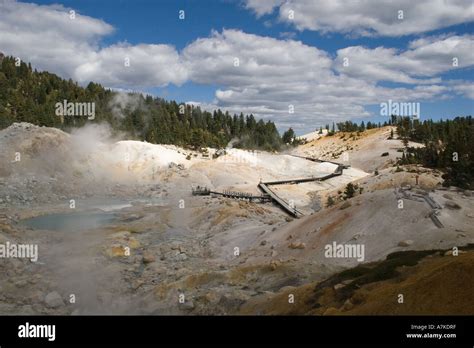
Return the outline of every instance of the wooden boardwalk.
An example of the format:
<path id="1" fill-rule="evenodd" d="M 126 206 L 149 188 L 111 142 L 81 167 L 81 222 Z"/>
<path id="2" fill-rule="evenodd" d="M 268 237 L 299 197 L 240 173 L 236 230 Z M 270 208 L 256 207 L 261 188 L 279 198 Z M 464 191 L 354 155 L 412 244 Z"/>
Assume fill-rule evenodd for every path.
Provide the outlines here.
<path id="1" fill-rule="evenodd" d="M 263 192 L 270 196 L 272 200 L 276 203 L 288 213 L 293 216 L 297 218 L 298 218 L 304 215 L 303 213 L 298 210 L 292 205 L 287 202 L 278 196 L 274 191 L 270 189 L 266 183 L 260 183 L 258 186 Z"/>
<path id="2" fill-rule="evenodd" d="M 206 187 L 198 187 L 192 189 L 192 194 L 196 196 L 202 196 L 219 195 L 224 197 L 244 200 L 253 201 L 267 202 L 272 200 L 270 196 L 266 195 L 267 194 L 256 195 L 249 193 L 238 191 L 232 191 L 226 190 L 222 192 L 214 191 L 211 190 Z"/>
<path id="3" fill-rule="evenodd" d="M 334 164 L 339 166 L 343 166 L 344 169 L 347 169 L 351 166 L 349 165 L 345 165 L 337 162 L 315 158 L 302 156 L 298 155 L 293 155 L 291 154 L 290 156 L 304 159 L 315 162 L 321 163 L 326 162 Z"/>
<path id="4" fill-rule="evenodd" d="M 304 215 L 301 211 L 297 210 L 294 204 L 290 204 L 277 195 L 269 186 L 276 185 L 296 184 L 310 182 L 319 181 L 323 181 L 343 174 L 343 170 L 349 166 L 334 162 L 330 162 L 338 166 L 334 172 L 324 176 L 281 180 L 277 181 L 263 182 L 258 185 L 259 189 L 270 196 L 274 202 L 278 204 L 281 208 L 294 217 L 298 218 Z M 316 162 L 327 162 L 327 161 L 306 157 L 293 155 L 291 156 L 297 157 Z"/>
<path id="5" fill-rule="evenodd" d="M 270 196 L 269 196 L 265 194 L 259 195 L 255 195 L 250 193 L 235 191 L 225 191 L 221 192 L 211 191 L 212 194 L 221 195 L 224 197 L 253 201 L 267 202 L 271 200 Z"/>
<path id="6" fill-rule="evenodd" d="M 295 184 L 318 181 L 323 181 L 343 174 L 343 170 L 349 168 L 350 166 L 334 162 L 307 157 L 292 155 L 293 156 L 320 163 L 327 162 L 338 165 L 337 166 L 336 170 L 332 173 L 323 176 L 280 180 L 278 181 L 262 182 L 258 184 L 258 188 L 262 191 L 263 195 L 256 195 L 249 193 L 234 191 L 224 191 L 222 192 L 212 191 L 205 187 L 198 187 L 192 190 L 192 195 L 220 195 L 224 197 L 253 201 L 267 202 L 272 201 L 277 204 L 286 212 L 294 217 L 298 218 L 305 215 L 294 206 L 295 205 L 287 202 L 276 194 L 269 186 L 280 185 Z"/>
<path id="7" fill-rule="evenodd" d="M 333 177 L 342 175 L 343 171 L 343 169 L 339 167 L 338 167 L 335 172 L 329 174 L 324 176 L 318 177 L 313 177 L 294 179 L 279 180 L 279 181 L 264 182 L 264 184 L 269 185 L 277 185 L 292 184 L 307 183 L 305 182 L 323 181 L 329 179 Z"/>

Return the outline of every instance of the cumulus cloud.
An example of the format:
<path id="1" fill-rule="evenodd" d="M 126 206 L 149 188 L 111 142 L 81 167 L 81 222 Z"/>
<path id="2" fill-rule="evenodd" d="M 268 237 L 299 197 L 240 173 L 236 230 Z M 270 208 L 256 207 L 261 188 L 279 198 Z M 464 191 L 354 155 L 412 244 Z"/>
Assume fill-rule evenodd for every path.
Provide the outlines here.
<path id="1" fill-rule="evenodd" d="M 308 30 L 319 31 L 323 33 L 334 32 L 364 36 L 376 35 L 389 36 L 399 36 L 426 32 L 474 20 L 474 3 L 470 0 L 447 1 L 443 0 L 400 0 L 396 1 L 388 0 L 361 0 L 357 1 L 337 0 L 305 0 L 267 1 L 245 0 L 245 7 L 252 10 L 259 16 L 270 13 L 278 6 L 280 20 L 295 26 L 298 30 Z M 403 11 L 401 20 L 399 11 Z M 293 17 L 289 14 L 293 10 Z"/>
<path id="2" fill-rule="evenodd" d="M 193 80 L 200 83 L 214 83 L 232 86 L 238 86 L 262 84 L 262 79 L 266 79 L 269 84 L 279 81 L 290 81 L 313 80 L 317 78 L 323 78 L 333 63 L 327 53 L 314 47 L 308 46 L 296 41 L 286 41 L 250 34 L 237 30 L 225 30 L 221 33 L 215 32 L 208 38 L 198 39 L 186 47 L 182 54 Z"/>
<path id="3" fill-rule="evenodd" d="M 221 87 L 216 91 L 214 103 L 202 106 L 206 108 L 219 107 L 234 112 L 252 113 L 262 117 L 272 117 L 281 128 L 289 126 L 296 128 L 300 125 L 312 126 L 333 120 L 370 116 L 364 106 L 386 101 L 390 99 L 400 101 L 422 101 L 442 95 L 448 88 L 437 84 L 438 80 L 413 88 L 388 88 L 377 85 L 379 79 L 363 79 L 344 74 L 338 74 L 332 69 L 333 61 L 326 52 L 298 41 L 284 40 L 258 36 L 234 30 L 225 30 L 221 33 L 213 33 L 210 37 L 198 39 L 183 50 L 183 60 L 187 62 L 191 78 L 197 83 L 218 83 Z M 234 66 L 235 58 L 239 58 L 239 66 Z"/>
<path id="4" fill-rule="evenodd" d="M 7 0 L 0 2 L 0 47 L 2 51 L 33 63 L 38 69 L 53 71 L 64 77 L 72 78 L 82 83 L 86 83 L 92 80 L 100 82 L 111 87 L 145 87 L 162 86 L 169 83 L 182 84 L 187 78 L 186 72 L 179 60 L 179 55 L 173 46 L 165 45 L 138 45 L 118 44 L 103 48 L 99 46 L 100 39 L 113 32 L 114 28 L 104 21 L 76 13 L 73 19 L 70 15 L 71 9 L 58 5 L 44 6 Z M 129 64 L 125 64 L 127 57 Z"/>
<path id="5" fill-rule="evenodd" d="M 252 10 L 259 17 L 273 12 L 274 8 L 282 4 L 283 0 L 246 0 L 244 3 L 245 8 Z"/>
<path id="6" fill-rule="evenodd" d="M 142 89 L 170 84 L 180 85 L 188 81 L 200 84 L 218 85 L 214 100 L 209 103 L 192 102 L 208 110 L 221 108 L 232 113 L 249 113 L 274 120 L 282 128 L 291 126 L 296 129 L 312 128 L 318 125 L 350 118 L 369 116 L 366 106 L 379 104 L 388 100 L 418 102 L 457 95 L 472 99 L 474 93 L 468 81 L 443 81 L 438 75 L 452 69 L 470 68 L 474 64 L 472 52 L 473 35 L 459 35 L 430 36 L 411 41 L 406 50 L 383 47 L 370 48 L 359 46 L 348 47 L 338 50 L 335 58 L 325 51 L 292 39 L 285 35 L 285 39 L 266 37 L 231 29 L 211 33 L 208 37 L 198 38 L 179 52 L 173 46 L 161 44 L 138 44 L 118 43 L 101 48 L 101 39 L 113 32 L 114 28 L 101 20 L 77 14 L 75 20 L 69 17 L 69 9 L 59 5 L 45 6 L 7 1 L 0 2 L 0 50 L 31 62 L 37 68 L 54 72 L 66 78 L 70 77 L 82 83 L 92 80 L 108 87 Z M 345 2 L 346 8 L 338 0 L 320 3 L 322 14 L 329 14 L 326 4 L 333 4 L 332 11 L 340 13 L 333 26 L 347 25 L 347 31 L 359 21 L 350 22 L 353 14 L 363 24 L 366 13 L 353 7 L 352 2 Z M 280 16 L 285 6 L 291 6 L 292 1 L 255 2 L 247 1 L 246 5 L 260 15 L 270 13 L 276 6 L 280 6 Z M 111 106 L 119 114 L 126 107 L 135 107 L 133 102 L 120 95 Z M 464 4 L 462 0 L 445 5 L 447 19 Z M 381 85 L 382 80 L 410 84 L 409 88 L 388 88 Z M 404 3 L 409 27 L 409 12 L 417 8 L 416 2 Z M 374 16 L 378 19 L 371 22 L 374 27 L 386 22 Z M 349 58 L 349 66 L 344 68 L 342 64 L 345 57 Z M 454 56 L 458 59 L 458 67 L 452 65 Z M 358 30 L 375 30 L 363 25 Z M 306 8 L 295 9 L 296 20 L 300 11 Z M 361 8 L 366 8 L 366 1 L 360 1 Z M 297 6 L 312 6 L 304 1 Z M 347 14 L 347 7 L 353 9 L 352 14 Z M 308 17 L 312 13 L 308 7 Z"/>
<path id="7" fill-rule="evenodd" d="M 100 81 L 104 84 L 110 86 L 147 87 L 164 86 L 170 83 L 177 85 L 184 83 L 187 79 L 187 71 L 181 61 L 178 53 L 175 48 L 168 45 L 143 44 L 139 45 L 118 44 L 104 48 L 97 52 L 92 51 L 88 60 L 79 65 L 74 71 L 75 78 L 80 82 L 84 82 L 94 80 Z"/>
<path id="8" fill-rule="evenodd" d="M 70 18 L 69 10 L 60 5 L 42 6 L 6 0 L 0 3 L 0 47 L 2 51 L 20 58 L 31 61 L 38 69 L 48 69 L 55 66 L 54 71 L 66 77 L 72 77 L 72 71 L 85 60 L 90 51 L 97 47 L 98 40 L 103 36 L 113 32 L 113 27 L 102 21 L 87 16 L 77 16 L 74 20 Z"/>
<path id="9" fill-rule="evenodd" d="M 429 37 L 410 42 L 408 50 L 401 52 L 392 48 L 379 47 L 372 49 L 360 46 L 353 46 L 338 50 L 334 65 L 335 69 L 342 73 L 352 77 L 376 81 L 388 81 L 415 84 L 438 83 L 442 80 L 438 78 L 429 78 L 451 70 L 474 66 L 474 35 L 468 35 L 458 36 L 454 35 L 449 37 Z"/>

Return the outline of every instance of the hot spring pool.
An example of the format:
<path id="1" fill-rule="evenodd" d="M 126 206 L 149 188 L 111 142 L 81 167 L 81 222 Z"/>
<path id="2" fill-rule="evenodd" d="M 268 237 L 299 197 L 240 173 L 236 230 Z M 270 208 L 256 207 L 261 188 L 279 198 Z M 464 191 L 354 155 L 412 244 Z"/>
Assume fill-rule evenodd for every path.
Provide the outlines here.
<path id="1" fill-rule="evenodd" d="M 97 228 L 112 222 L 117 218 L 116 214 L 112 212 L 82 212 L 80 213 L 61 213 L 45 215 L 23 220 L 22 223 L 27 226 L 33 229 L 41 230 L 64 231 L 77 231 Z"/>

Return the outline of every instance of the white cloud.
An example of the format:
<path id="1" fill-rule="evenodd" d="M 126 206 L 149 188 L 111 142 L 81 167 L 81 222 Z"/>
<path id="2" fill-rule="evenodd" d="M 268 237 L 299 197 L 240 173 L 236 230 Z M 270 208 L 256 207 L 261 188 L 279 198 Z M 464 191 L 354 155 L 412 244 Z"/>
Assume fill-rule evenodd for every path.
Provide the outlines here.
<path id="1" fill-rule="evenodd" d="M 392 48 L 379 47 L 371 49 L 360 46 L 353 46 L 338 50 L 334 65 L 335 69 L 341 73 L 350 76 L 371 81 L 389 81 L 413 84 L 440 83 L 440 78 L 429 78 L 451 70 L 474 66 L 474 35 L 464 35 L 463 36 L 439 37 L 424 38 L 411 42 L 408 50 L 401 52 Z"/>
<path id="2" fill-rule="evenodd" d="M 230 86 L 261 85 L 263 81 L 272 84 L 279 81 L 310 80 L 324 77 L 333 62 L 325 52 L 297 41 L 284 41 L 268 37 L 264 37 L 246 33 L 236 30 L 225 30 L 221 33 L 213 32 L 210 38 L 197 39 L 183 50 L 182 57 L 189 70 L 193 80 L 200 83 L 215 83 Z"/>
<path id="3" fill-rule="evenodd" d="M 421 33 L 457 24 L 469 22 L 474 20 L 474 3 L 470 0 L 458 0 L 454 1 L 436 0 L 361 0 L 357 1 L 349 0 L 301 0 L 273 1 L 268 3 L 264 1 L 246 0 L 246 7 L 253 10 L 258 16 L 272 12 L 275 6 L 279 6 L 279 19 L 292 25 L 301 30 L 311 30 L 323 32 L 339 32 L 349 34 L 365 36 L 369 35 L 398 36 Z M 294 11 L 294 19 L 290 18 L 289 11 Z M 399 11 L 403 11 L 403 19 L 399 19 Z"/>
<path id="4" fill-rule="evenodd" d="M 289 39 L 294 40 L 296 38 L 297 34 L 296 32 L 280 32 L 279 35 L 280 38 L 285 39 Z"/>
<path id="5" fill-rule="evenodd" d="M 88 60 L 78 66 L 74 71 L 75 78 L 80 82 L 84 82 L 94 80 L 99 81 L 108 86 L 150 87 L 157 86 L 164 86 L 170 83 L 179 85 L 187 80 L 187 72 L 180 59 L 178 52 L 172 47 L 168 45 L 157 45 L 147 44 L 137 45 L 119 44 L 104 48 L 97 52 L 91 52 Z"/>
<path id="6" fill-rule="evenodd" d="M 285 0 L 247 0 L 244 2 L 244 6 L 248 9 L 250 9 L 254 11 L 258 17 L 263 16 L 263 15 L 272 13 L 275 7 L 279 6 Z"/>
<path id="7" fill-rule="evenodd" d="M 69 19 L 69 9 L 58 5 L 44 6 L 6 1 L 0 3 L 0 50 L 9 55 L 14 55 L 31 62 L 37 68 L 47 70 L 83 83 L 93 80 L 109 87 L 140 89 L 171 84 L 179 85 L 188 81 L 219 86 L 211 103 L 199 103 L 205 110 L 219 107 L 234 113 L 249 113 L 273 120 L 282 127 L 309 130 L 320 124 L 370 115 L 365 107 L 389 100 L 419 102 L 448 97 L 457 94 L 472 99 L 474 93 L 468 81 L 441 81 L 438 75 L 453 68 L 450 64 L 454 55 L 459 58 L 459 68 L 473 66 L 472 35 L 427 37 L 412 41 L 405 51 L 382 47 L 371 49 L 358 46 L 344 48 L 338 51 L 335 61 L 326 51 L 289 39 L 285 40 L 245 33 L 239 30 L 225 30 L 211 33 L 209 37 L 196 39 L 179 52 L 172 46 L 160 44 L 135 44 L 121 43 L 100 47 L 100 40 L 115 29 L 101 20 L 77 14 L 74 20 Z M 409 82 L 411 88 L 390 88 L 380 86 L 379 81 Z M 341 69 L 341 58 L 349 56 L 350 69 Z M 267 13 L 272 9 L 262 6 L 258 13 Z M 130 67 L 124 65 L 126 57 L 130 59 Z M 290 104 L 294 107 L 294 113 L 289 113 Z"/>
<path id="8" fill-rule="evenodd" d="M 273 117 L 281 127 L 292 126 L 296 129 L 298 124 L 310 127 L 333 120 L 339 120 L 370 115 L 363 107 L 372 104 L 378 104 L 389 99 L 400 101 L 421 101 L 440 96 L 448 90 L 444 85 L 428 84 L 411 88 L 385 88 L 377 85 L 378 80 L 356 78 L 343 74 L 338 75 L 331 69 L 333 62 L 327 53 L 316 48 L 297 41 L 283 40 L 258 36 L 234 30 L 225 30 L 221 33 L 212 33 L 211 37 L 198 39 L 183 50 L 182 59 L 188 66 L 191 79 L 198 83 L 213 83 L 222 86 L 216 92 L 213 107 L 219 107 L 234 112 L 252 113 L 262 117 Z M 239 58 L 239 66 L 234 66 L 234 58 Z M 294 114 L 289 113 L 289 105 L 294 106 Z"/>
<path id="9" fill-rule="evenodd" d="M 99 40 L 114 31 L 113 27 L 101 20 L 81 15 L 77 12 L 74 19 L 70 19 L 70 9 L 59 5 L 43 6 L 6 0 L 0 2 L 0 49 L 6 53 L 31 62 L 36 67 L 41 70 L 46 70 L 55 72 L 66 78 L 72 78 L 80 82 L 96 81 L 111 87 L 144 87 L 161 86 L 170 83 L 181 84 L 187 79 L 186 72 L 179 60 L 179 55 L 173 47 L 168 45 L 137 45 L 119 44 L 103 48 L 99 48 Z M 126 67 L 124 63 L 126 57 L 130 58 L 130 67 Z"/>
<path id="10" fill-rule="evenodd" d="M 469 99 L 474 100 L 474 85 L 472 82 L 468 81 L 451 81 L 450 85 L 451 83 L 452 87 L 455 92 L 456 93 L 461 96 Z M 474 109 L 474 104 L 473 107 Z"/>

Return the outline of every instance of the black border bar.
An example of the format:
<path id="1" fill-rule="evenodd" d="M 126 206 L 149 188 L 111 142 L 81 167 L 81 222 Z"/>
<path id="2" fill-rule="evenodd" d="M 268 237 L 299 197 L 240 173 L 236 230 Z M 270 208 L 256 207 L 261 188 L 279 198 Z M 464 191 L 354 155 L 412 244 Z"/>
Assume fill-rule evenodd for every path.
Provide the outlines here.
<path id="1" fill-rule="evenodd" d="M 84 345 L 118 345 L 137 346 L 147 344 L 181 344 L 195 346 L 199 344 L 211 345 L 246 344 L 252 343 L 260 345 L 275 344 L 283 344 L 287 345 L 304 344 L 332 345 L 385 344 L 427 346 L 443 345 L 448 346 L 474 346 L 474 329 L 473 316 L 313 316 L 125 316 L 0 316 L 0 348 L 6 348 L 19 345 L 54 346 L 67 344 Z M 46 338 L 18 338 L 19 326 L 26 323 L 38 325 L 55 325 L 55 339 L 52 343 Z M 457 338 L 407 338 L 408 333 L 455 333 Z M 415 327 L 425 325 L 433 329 L 421 331 Z"/>

